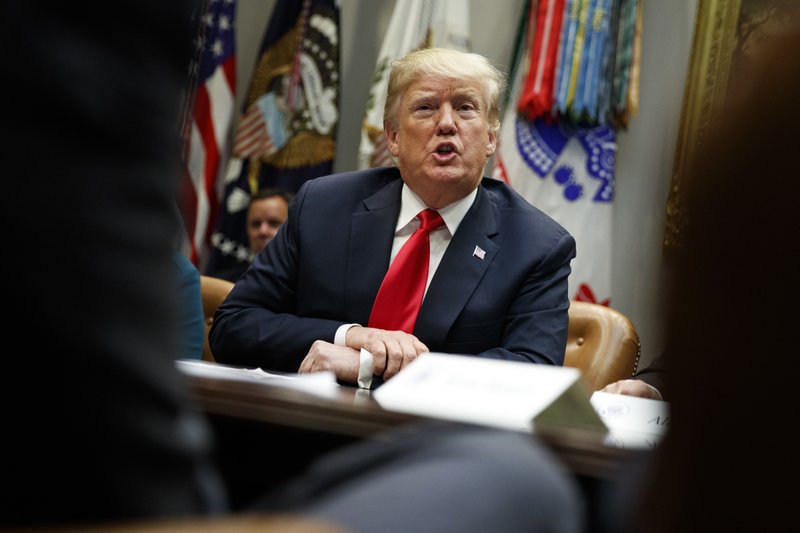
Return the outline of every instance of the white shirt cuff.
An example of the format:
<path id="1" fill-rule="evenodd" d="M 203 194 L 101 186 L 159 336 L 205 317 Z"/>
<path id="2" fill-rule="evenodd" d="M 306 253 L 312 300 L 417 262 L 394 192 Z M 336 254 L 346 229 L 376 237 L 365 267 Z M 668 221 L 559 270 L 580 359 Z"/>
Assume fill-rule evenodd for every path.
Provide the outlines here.
<path id="1" fill-rule="evenodd" d="M 374 361 L 372 354 L 366 350 L 362 348 L 359 355 L 359 370 L 357 382 L 359 388 L 366 389 L 370 389 L 372 385 Z M 346 335 L 350 328 L 356 326 L 360 326 L 360 324 L 344 324 L 337 329 L 334 340 L 334 345 L 346 346 Z"/>
<path id="2" fill-rule="evenodd" d="M 373 355 L 368 351 L 362 348 L 359 355 L 359 360 L 358 387 L 364 389 L 370 389 L 372 384 L 374 363 Z"/>
<path id="3" fill-rule="evenodd" d="M 334 343 L 335 345 L 344 346 L 346 345 L 346 334 L 350 328 L 356 326 L 360 326 L 360 324 L 344 324 L 338 327 L 335 334 Z"/>

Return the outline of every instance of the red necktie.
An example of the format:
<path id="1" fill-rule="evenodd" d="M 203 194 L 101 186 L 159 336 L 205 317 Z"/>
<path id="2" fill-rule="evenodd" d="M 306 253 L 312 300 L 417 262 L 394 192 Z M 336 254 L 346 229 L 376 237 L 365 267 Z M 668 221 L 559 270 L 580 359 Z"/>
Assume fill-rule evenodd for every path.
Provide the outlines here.
<path id="1" fill-rule="evenodd" d="M 431 209 L 426 209 L 417 215 L 421 221 L 420 226 L 403 246 L 387 271 L 375 300 L 368 325 L 372 327 L 389 330 L 399 330 L 412 333 L 415 325 L 427 282 L 430 252 L 429 233 L 445 223 L 437 212 Z"/>

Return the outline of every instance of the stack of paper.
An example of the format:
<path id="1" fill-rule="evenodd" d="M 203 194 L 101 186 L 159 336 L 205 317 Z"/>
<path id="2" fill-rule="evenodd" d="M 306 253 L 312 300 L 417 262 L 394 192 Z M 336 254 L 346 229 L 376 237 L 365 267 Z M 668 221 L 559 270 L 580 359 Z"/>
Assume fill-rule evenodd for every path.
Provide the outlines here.
<path id="1" fill-rule="evenodd" d="M 535 423 L 606 433 L 607 428 L 592 406 L 577 369 L 489 359 L 467 356 L 432 353 L 423 355 L 390 380 L 372 393 L 382 408 L 431 417 L 529 432 L 533 431 Z"/>
<path id="2" fill-rule="evenodd" d="M 238 381 L 268 383 L 274 385 L 303 391 L 320 396 L 330 398 L 337 394 L 339 387 L 333 372 L 329 371 L 306 374 L 283 374 L 266 372 L 259 368 L 251 369 L 234 367 L 220 364 L 194 360 L 183 359 L 176 362 L 178 369 L 185 374 L 193 376 Z"/>

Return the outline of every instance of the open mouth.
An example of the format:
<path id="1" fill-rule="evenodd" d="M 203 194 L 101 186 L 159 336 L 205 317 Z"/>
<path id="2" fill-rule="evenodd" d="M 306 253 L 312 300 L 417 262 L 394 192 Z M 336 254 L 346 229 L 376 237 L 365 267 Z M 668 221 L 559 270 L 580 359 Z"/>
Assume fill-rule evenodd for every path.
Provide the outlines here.
<path id="1" fill-rule="evenodd" d="M 448 156 L 456 153 L 456 149 L 454 145 L 450 143 L 442 143 L 436 147 L 435 154 L 442 157 Z"/>

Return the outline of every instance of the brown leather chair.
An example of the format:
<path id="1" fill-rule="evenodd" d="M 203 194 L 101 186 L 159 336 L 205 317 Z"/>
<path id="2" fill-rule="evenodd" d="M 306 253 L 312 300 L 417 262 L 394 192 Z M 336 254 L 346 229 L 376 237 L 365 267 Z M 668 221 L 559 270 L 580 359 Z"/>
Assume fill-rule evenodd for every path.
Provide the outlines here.
<path id="1" fill-rule="evenodd" d="M 572 301 L 569 310 L 569 324 L 564 366 L 577 368 L 581 371 L 583 379 L 590 391 L 596 391 L 617 380 L 629 378 L 637 371 L 640 354 L 640 342 L 634 326 L 628 318 L 617 310 L 598 304 L 576 301 Z"/>
<path id="2" fill-rule="evenodd" d="M 202 357 L 204 361 L 215 362 L 214 358 L 209 345 L 208 336 L 216 309 L 221 305 L 234 285 L 234 283 L 226 280 L 209 276 L 201 275 L 201 291 L 203 307 L 205 319 L 205 333 Z"/>

